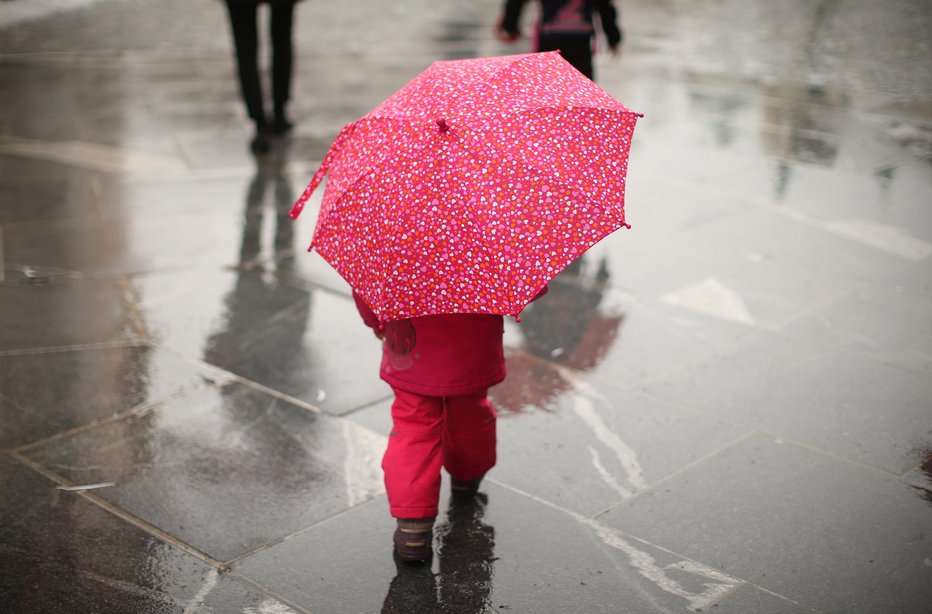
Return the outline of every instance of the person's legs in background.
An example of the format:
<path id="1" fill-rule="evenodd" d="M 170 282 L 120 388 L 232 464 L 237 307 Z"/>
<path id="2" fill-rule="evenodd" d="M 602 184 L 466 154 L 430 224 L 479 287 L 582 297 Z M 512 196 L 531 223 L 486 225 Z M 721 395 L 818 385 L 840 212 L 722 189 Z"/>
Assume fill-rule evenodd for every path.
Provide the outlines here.
<path id="1" fill-rule="evenodd" d="M 290 98 L 290 90 L 293 67 L 293 51 L 292 36 L 294 3 L 289 1 L 271 3 L 270 28 L 270 36 L 272 45 L 272 71 L 273 113 L 272 132 L 276 134 L 286 134 L 293 126 L 287 117 L 286 106 Z"/>
<path id="2" fill-rule="evenodd" d="M 263 101 L 261 82 L 258 67 L 258 35 L 257 20 L 258 2 L 239 2 L 227 0 L 242 96 L 249 116 L 254 122 L 256 129 L 255 135 L 251 143 L 252 150 L 256 153 L 266 153 L 271 147 Z"/>

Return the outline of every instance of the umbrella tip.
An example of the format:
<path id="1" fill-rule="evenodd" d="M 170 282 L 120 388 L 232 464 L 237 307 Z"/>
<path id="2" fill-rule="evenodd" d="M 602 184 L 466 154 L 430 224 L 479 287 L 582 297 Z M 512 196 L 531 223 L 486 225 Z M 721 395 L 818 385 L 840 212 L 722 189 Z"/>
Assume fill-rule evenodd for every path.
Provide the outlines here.
<path id="1" fill-rule="evenodd" d="M 437 118 L 435 121 L 441 133 L 445 133 L 449 130 L 449 126 L 444 118 Z"/>

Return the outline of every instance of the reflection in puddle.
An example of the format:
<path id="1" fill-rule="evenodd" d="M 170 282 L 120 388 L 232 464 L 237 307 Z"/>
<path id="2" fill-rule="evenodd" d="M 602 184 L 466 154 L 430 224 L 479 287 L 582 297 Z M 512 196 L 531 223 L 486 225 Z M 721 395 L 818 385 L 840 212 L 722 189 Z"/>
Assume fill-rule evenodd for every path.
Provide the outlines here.
<path id="1" fill-rule="evenodd" d="M 492 582 L 494 563 L 495 529 L 483 522 L 487 500 L 486 494 L 480 494 L 470 501 L 451 501 L 446 520 L 435 527 L 437 543 L 436 550 L 439 561 L 439 572 L 435 573 L 429 566 L 397 563 L 398 572 L 391 583 L 382 608 L 382 614 L 396 614 L 441 612 L 470 614 L 495 611 L 491 603 Z"/>
<path id="2" fill-rule="evenodd" d="M 522 377 L 510 377 L 493 389 L 493 398 L 500 409 L 514 413 L 518 413 L 530 408 L 546 410 L 552 407 L 553 400 L 569 391 L 573 385 L 562 376 L 562 367 L 579 371 L 588 371 L 600 365 L 617 339 L 624 317 L 615 307 L 607 308 L 603 303 L 610 277 L 606 260 L 601 260 L 594 271 L 589 271 L 585 253 L 551 281 L 547 294 L 529 305 L 521 314 L 521 322 L 517 327 L 524 339 L 524 351 L 508 354 L 508 372 L 520 373 Z"/>
<path id="3" fill-rule="evenodd" d="M 520 330 L 525 339 L 525 347 L 532 356 L 521 352 L 509 357 L 509 371 L 522 373 L 522 377 L 507 379 L 494 390 L 495 403 L 503 409 L 516 413 L 528 408 L 547 409 L 555 398 L 561 396 L 571 399 L 573 411 L 592 432 L 596 445 L 587 446 L 592 465 L 602 481 L 626 499 L 647 486 L 643 469 L 634 450 L 606 424 L 596 408 L 595 400 L 611 409 L 611 402 L 575 374 L 599 366 L 615 342 L 624 317 L 615 306 L 607 308 L 602 304 L 607 291 L 610 275 L 606 260 L 602 259 L 594 270 L 589 270 L 587 257 L 585 253 L 552 281 L 547 294 L 530 305 L 522 314 Z M 609 466 L 609 457 L 615 458 L 620 471 Z M 625 476 L 625 485 L 615 475 L 620 473 Z"/>
<path id="4" fill-rule="evenodd" d="M 834 164 L 839 154 L 838 138 L 841 133 L 845 114 L 850 110 L 850 100 L 845 92 L 814 85 L 803 87 L 781 84 L 765 86 L 762 90 L 763 98 L 761 140 L 765 153 L 778 159 L 830 167 Z"/>
<path id="5" fill-rule="evenodd" d="M 595 271 L 588 271 L 588 257 L 584 254 L 551 281 L 547 294 L 527 307 L 521 315 L 520 330 L 525 339 L 525 347 L 532 355 L 578 370 L 590 370 L 600 364 L 615 341 L 624 316 L 617 313 L 609 313 L 599 308 L 610 279 L 610 274 L 605 258 L 600 261 Z"/>
<path id="6" fill-rule="evenodd" d="M 922 478 L 923 485 L 914 484 L 912 485 L 919 497 L 923 499 L 932 506 L 932 452 L 927 452 L 924 461 L 917 469 Z"/>

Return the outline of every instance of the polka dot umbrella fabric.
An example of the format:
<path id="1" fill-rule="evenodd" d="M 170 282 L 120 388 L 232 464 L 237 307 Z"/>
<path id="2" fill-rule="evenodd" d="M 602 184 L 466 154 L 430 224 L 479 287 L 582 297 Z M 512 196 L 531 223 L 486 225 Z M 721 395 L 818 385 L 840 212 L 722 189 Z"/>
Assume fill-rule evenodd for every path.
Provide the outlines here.
<path id="1" fill-rule="evenodd" d="M 361 119 L 344 127 L 290 214 L 295 219 L 326 174 L 327 182 L 310 249 L 318 251 L 383 321 L 447 313 L 480 313 L 516 316 L 567 265 L 608 234 L 625 226 L 624 197 L 629 148 L 638 115 L 577 71 L 556 52 L 436 62 Z"/>

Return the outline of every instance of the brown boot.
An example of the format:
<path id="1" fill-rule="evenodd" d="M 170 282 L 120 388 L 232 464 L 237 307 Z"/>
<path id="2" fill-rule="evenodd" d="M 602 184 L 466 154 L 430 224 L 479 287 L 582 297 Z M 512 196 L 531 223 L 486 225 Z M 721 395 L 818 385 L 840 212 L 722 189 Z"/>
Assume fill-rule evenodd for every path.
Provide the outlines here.
<path id="1" fill-rule="evenodd" d="M 406 562 L 418 562 L 430 560 L 432 554 L 432 544 L 433 538 L 432 531 L 435 518 L 403 519 L 398 518 L 393 540 L 398 558 Z"/>

